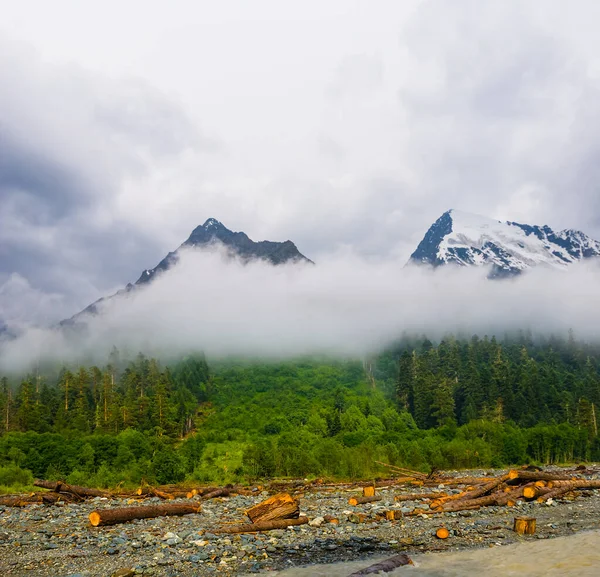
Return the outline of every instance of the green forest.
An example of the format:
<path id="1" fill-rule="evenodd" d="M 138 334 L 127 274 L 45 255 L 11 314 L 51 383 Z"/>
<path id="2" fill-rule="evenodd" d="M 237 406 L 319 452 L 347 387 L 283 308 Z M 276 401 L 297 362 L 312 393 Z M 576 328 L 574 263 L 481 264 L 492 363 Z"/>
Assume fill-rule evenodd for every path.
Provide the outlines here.
<path id="1" fill-rule="evenodd" d="M 273 361 L 234 359 L 209 362 L 199 353 L 165 364 L 142 355 L 126 360 L 115 348 L 104 366 L 70 366 L 36 371 L 18 378 L 7 375 L 0 380 L 0 486 L 3 491 L 31 485 L 33 478 L 63 479 L 70 483 L 103 487 L 138 485 L 143 480 L 151 483 L 194 482 L 227 483 L 277 477 L 377 478 L 389 474 L 377 461 L 421 470 L 495 467 L 528 463 L 559 463 L 600 460 L 596 412 L 600 398 L 600 346 L 580 341 L 573 336 L 541 338 L 522 333 L 501 339 L 474 336 L 470 338 L 448 337 L 435 343 L 426 338 L 404 338 L 382 353 L 362 360 L 319 358 Z"/>

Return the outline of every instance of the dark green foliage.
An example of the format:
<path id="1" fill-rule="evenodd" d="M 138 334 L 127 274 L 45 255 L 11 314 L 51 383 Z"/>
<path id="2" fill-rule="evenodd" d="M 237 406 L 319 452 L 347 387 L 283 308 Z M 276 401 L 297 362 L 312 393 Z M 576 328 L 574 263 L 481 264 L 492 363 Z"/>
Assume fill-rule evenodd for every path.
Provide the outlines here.
<path id="1" fill-rule="evenodd" d="M 283 362 L 221 362 L 208 367 L 202 355 L 192 355 L 166 367 L 141 355 L 129 364 L 114 350 L 107 367 L 67 367 L 55 375 L 26 375 L 13 383 L 0 379 L 0 476 L 5 473 L 8 485 L 29 484 L 31 475 L 105 487 L 118 484 L 171 483 L 186 479 L 218 483 L 272 476 L 304 477 L 311 475 L 370 479 L 386 473 L 375 460 L 417 469 L 503 466 L 531 461 L 547 463 L 600 459 L 597 413 L 600 399 L 600 348 L 573 339 L 536 341 L 526 333 L 499 342 L 494 338 L 460 340 L 449 336 L 437 344 L 425 338 L 411 341 L 405 337 L 399 346 L 367 361 L 300 360 Z"/>

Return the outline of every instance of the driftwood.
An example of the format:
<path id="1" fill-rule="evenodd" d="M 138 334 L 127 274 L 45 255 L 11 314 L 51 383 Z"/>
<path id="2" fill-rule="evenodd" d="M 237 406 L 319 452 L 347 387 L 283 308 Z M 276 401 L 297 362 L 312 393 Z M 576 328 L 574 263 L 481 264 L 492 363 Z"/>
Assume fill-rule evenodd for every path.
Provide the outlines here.
<path id="1" fill-rule="evenodd" d="M 90 488 L 73 485 L 70 485 L 60 481 L 51 481 L 36 479 L 34 482 L 34 486 L 48 489 L 57 493 L 69 493 L 81 498 L 90 497 L 110 497 L 111 495 L 109 492 Z"/>
<path id="2" fill-rule="evenodd" d="M 179 516 L 201 512 L 201 507 L 198 505 L 176 503 L 178 504 L 165 504 L 153 506 L 143 506 L 97 510 L 90 513 L 89 518 L 91 525 L 95 527 L 122 523 L 133 520 L 159 517 L 164 516 Z"/>
<path id="3" fill-rule="evenodd" d="M 228 533 L 232 534 L 269 531 L 276 529 L 284 529 L 289 526 L 303 525 L 308 523 L 308 517 L 303 517 L 288 519 L 282 519 L 255 523 L 239 524 L 221 528 L 216 531 L 218 533 Z"/>
<path id="4" fill-rule="evenodd" d="M 380 572 L 387 573 L 392 571 L 399 567 L 413 564 L 412 560 L 405 554 L 401 554 L 370 566 L 366 568 L 352 573 L 347 577 L 360 577 L 366 575 L 377 574 Z"/>
<path id="5" fill-rule="evenodd" d="M 286 493 L 281 493 L 271 497 L 252 507 L 245 512 L 253 524 L 277 520 L 288 519 L 297 519 L 300 513 L 298 501 Z"/>

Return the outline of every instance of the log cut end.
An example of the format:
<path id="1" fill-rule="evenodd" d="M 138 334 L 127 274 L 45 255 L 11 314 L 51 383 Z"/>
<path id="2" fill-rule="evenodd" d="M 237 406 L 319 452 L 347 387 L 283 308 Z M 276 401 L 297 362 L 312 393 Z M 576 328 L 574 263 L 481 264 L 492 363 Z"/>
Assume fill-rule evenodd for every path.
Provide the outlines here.
<path id="1" fill-rule="evenodd" d="M 294 519 L 299 517 L 299 505 L 297 500 L 287 493 L 282 493 L 273 496 L 260 503 L 246 511 L 246 514 L 253 523 L 257 523 L 285 519 Z"/>
<path id="2" fill-rule="evenodd" d="M 363 497 L 373 497 L 375 494 L 375 487 L 373 486 L 365 486 L 367 487 L 363 487 Z"/>
<path id="3" fill-rule="evenodd" d="M 89 520 L 91 525 L 95 527 L 99 526 L 101 521 L 101 517 L 99 513 L 96 511 L 94 511 L 89 514 Z"/>
<path id="4" fill-rule="evenodd" d="M 516 533 L 522 535 L 531 535 L 535 534 L 536 528 L 536 518 L 518 517 L 514 519 L 514 526 L 513 528 Z"/>
<path id="5" fill-rule="evenodd" d="M 449 536 L 449 531 L 446 527 L 441 527 L 436 530 L 436 537 L 440 539 L 447 539 Z"/>

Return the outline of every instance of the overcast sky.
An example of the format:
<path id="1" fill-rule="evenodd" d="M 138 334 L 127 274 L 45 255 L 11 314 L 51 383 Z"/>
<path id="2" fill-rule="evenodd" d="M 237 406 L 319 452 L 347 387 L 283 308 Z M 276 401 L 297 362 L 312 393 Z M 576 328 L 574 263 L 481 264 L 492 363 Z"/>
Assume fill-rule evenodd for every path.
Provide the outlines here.
<path id="1" fill-rule="evenodd" d="M 410 0 L 195 1 L 107 0 L 92 3 L 75 0 L 0 0 L 0 319 L 48 322 L 69 316 L 92 301 L 134 280 L 187 238 L 193 228 L 211 216 L 257 240 L 293 240 L 304 254 L 316 261 L 340 250 L 403 264 L 432 222 L 451 207 L 499 218 L 580 230 L 600 239 L 600 38 L 597 33 L 600 4 L 593 0 L 550 1 Z"/>

